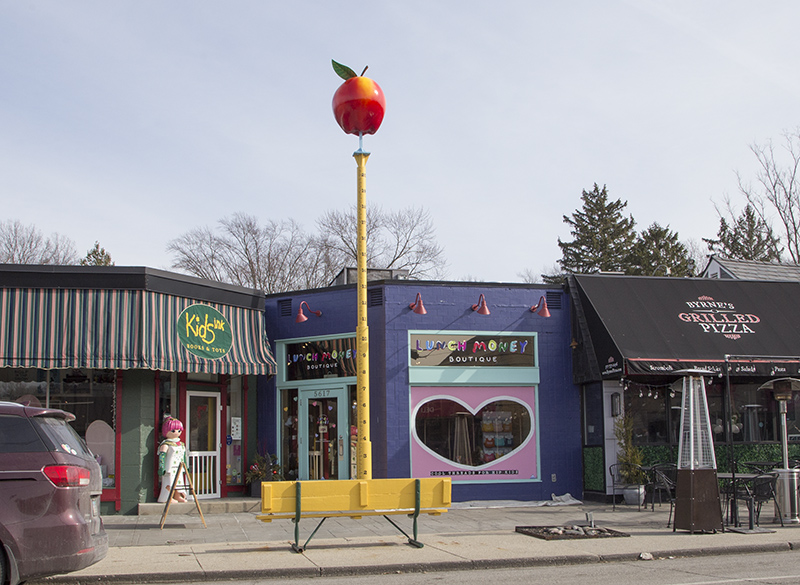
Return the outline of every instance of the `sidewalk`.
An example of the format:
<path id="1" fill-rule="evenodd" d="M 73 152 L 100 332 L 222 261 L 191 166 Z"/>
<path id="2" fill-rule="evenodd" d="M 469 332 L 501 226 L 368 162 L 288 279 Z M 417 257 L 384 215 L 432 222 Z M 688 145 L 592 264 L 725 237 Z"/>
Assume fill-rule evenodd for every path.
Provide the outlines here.
<path id="1" fill-rule="evenodd" d="M 302 555 L 293 552 L 289 544 L 293 539 L 294 524 L 287 519 L 265 524 L 255 518 L 259 500 L 252 500 L 251 512 L 215 513 L 201 502 L 207 529 L 192 505 L 177 511 L 191 510 L 184 515 L 171 510 L 162 531 L 159 527 L 161 515 L 104 516 L 110 547 L 106 559 L 82 571 L 41 580 L 50 583 L 148 583 L 196 580 L 217 580 L 370 574 L 624 561 L 640 559 L 641 553 L 650 553 L 654 558 L 794 550 L 800 548 L 800 525 L 769 524 L 770 512 L 762 511 L 762 527 L 774 531 L 747 535 L 733 532 L 710 534 L 691 534 L 666 528 L 670 505 L 639 511 L 634 507 L 618 505 L 615 512 L 610 505 L 589 502 L 568 506 L 528 506 L 521 502 L 478 502 L 457 504 L 443 516 L 419 517 L 419 540 L 425 544 L 421 550 L 408 545 L 406 539 L 382 517 L 327 519 Z M 629 537 L 549 541 L 515 532 L 516 526 L 540 526 L 587 525 L 586 513 L 591 513 L 597 526 L 627 533 Z M 304 520 L 299 527 L 302 545 L 316 526 L 315 520 Z M 412 520 L 399 516 L 394 520 L 410 534 Z"/>

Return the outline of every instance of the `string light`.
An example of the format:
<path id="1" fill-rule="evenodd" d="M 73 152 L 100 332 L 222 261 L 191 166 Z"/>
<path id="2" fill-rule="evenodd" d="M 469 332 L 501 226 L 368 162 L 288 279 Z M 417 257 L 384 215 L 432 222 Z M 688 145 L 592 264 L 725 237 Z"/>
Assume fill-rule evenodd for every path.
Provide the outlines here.
<path id="1" fill-rule="evenodd" d="M 638 390 L 638 394 L 640 398 L 644 397 L 645 389 L 647 392 L 647 397 L 658 399 L 661 392 L 663 392 L 662 397 L 666 395 L 667 389 L 669 389 L 669 394 L 670 398 L 675 398 L 675 391 L 671 384 L 665 384 L 653 385 L 642 383 L 625 381 L 625 389 L 628 390 L 630 386 Z"/>

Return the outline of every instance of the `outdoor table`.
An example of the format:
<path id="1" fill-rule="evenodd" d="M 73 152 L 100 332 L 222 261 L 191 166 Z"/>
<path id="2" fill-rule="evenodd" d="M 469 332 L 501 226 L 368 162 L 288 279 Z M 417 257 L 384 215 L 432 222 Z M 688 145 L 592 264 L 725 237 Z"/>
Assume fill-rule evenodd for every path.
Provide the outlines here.
<path id="1" fill-rule="evenodd" d="M 769 473 L 775 468 L 780 468 L 781 462 L 777 461 L 747 461 L 741 463 L 750 468 L 755 470 L 760 473 Z"/>

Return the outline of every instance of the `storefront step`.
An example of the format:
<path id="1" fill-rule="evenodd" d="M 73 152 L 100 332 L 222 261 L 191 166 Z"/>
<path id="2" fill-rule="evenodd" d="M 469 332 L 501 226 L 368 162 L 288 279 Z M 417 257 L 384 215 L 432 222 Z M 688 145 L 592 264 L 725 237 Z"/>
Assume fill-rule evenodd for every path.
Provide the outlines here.
<path id="1" fill-rule="evenodd" d="M 261 500 L 257 498 L 228 498 L 224 499 L 200 499 L 199 503 L 203 514 L 241 513 L 246 512 L 257 513 L 261 512 Z M 185 503 L 173 503 L 169 509 L 168 515 L 197 515 L 197 509 L 194 501 Z M 154 502 L 155 503 L 138 503 L 138 515 L 156 515 L 161 516 L 164 512 L 166 504 Z"/>

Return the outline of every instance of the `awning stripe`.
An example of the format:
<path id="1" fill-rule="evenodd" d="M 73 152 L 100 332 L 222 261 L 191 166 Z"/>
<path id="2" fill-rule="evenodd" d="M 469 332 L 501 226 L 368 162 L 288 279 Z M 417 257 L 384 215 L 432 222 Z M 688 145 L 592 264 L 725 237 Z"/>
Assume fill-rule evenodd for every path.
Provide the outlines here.
<path id="1" fill-rule="evenodd" d="M 275 362 L 268 343 L 263 311 L 210 303 L 149 291 L 57 289 L 24 289 L 0 288 L 0 367 L 66 368 L 77 367 L 108 369 L 154 369 L 166 371 L 272 375 L 275 371 Z M 204 304 L 213 307 L 229 321 L 234 339 L 228 354 L 212 359 L 193 355 L 181 344 L 177 332 L 177 320 L 184 309 L 193 304 Z"/>

